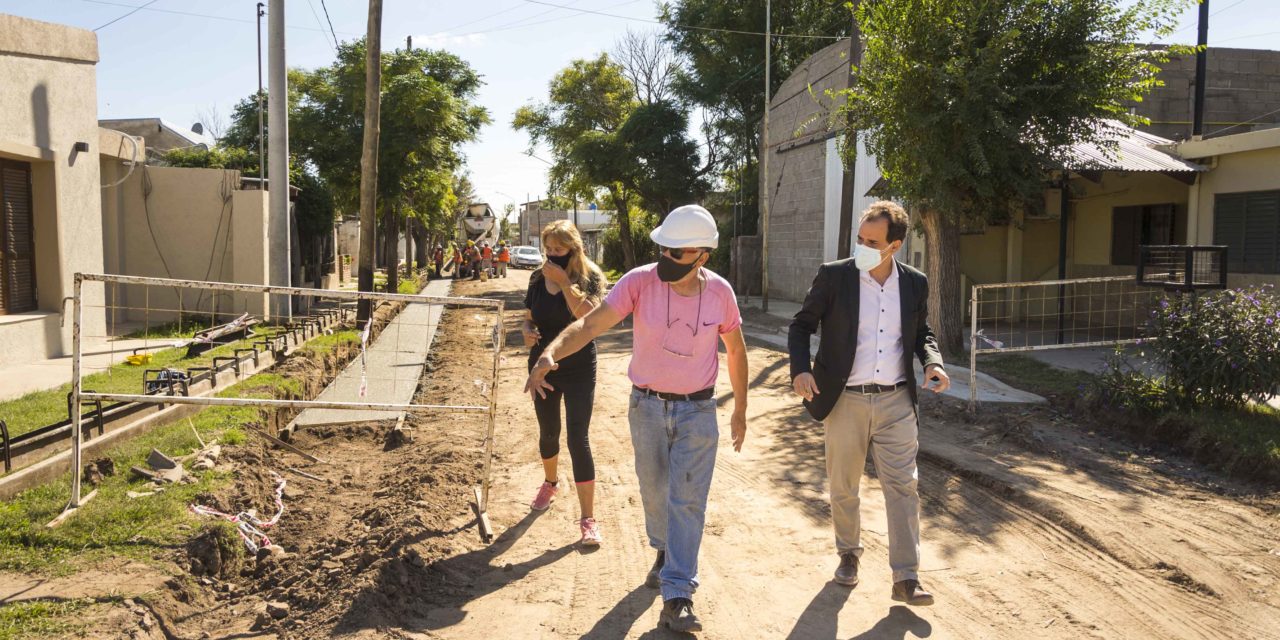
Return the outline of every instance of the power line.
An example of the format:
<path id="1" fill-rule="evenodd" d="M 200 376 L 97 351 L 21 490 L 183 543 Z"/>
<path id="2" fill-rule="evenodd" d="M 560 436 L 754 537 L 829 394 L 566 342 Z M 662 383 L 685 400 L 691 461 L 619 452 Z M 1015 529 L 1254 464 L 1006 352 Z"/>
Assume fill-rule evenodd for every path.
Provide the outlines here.
<path id="1" fill-rule="evenodd" d="M 571 9 L 567 5 L 561 7 L 553 8 L 503 24 L 493 28 L 488 31 L 499 31 L 526 21 L 531 19 L 540 17 L 558 10 L 560 8 Z M 568 0 L 572 3 L 575 3 L 581 0 Z"/>
<path id="2" fill-rule="evenodd" d="M 120 21 L 157 2 L 159 0 L 151 0 L 144 5 L 140 6 L 135 6 L 132 11 L 130 11 L 92 30 L 96 32 L 110 25 Z"/>
<path id="3" fill-rule="evenodd" d="M 1262 114 L 1241 122 L 1235 123 L 1227 127 L 1216 130 L 1205 135 L 1204 137 L 1208 137 L 1218 133 L 1260 120 L 1268 116 L 1275 114 L 1280 113 L 1280 108 L 1272 111 Z"/>
<path id="4" fill-rule="evenodd" d="M 326 5 L 325 0 L 321 0 L 321 3 L 330 32 L 333 37 L 335 42 L 335 46 L 337 45 L 338 39 L 334 30 L 332 22 Z"/>
<path id="5" fill-rule="evenodd" d="M 597 15 L 631 21 L 649 23 L 674 28 L 746 35 L 754 35 L 758 36 L 767 35 L 763 32 L 757 32 L 682 24 L 669 24 L 656 20 L 621 15 L 567 6 L 539 0 L 523 0 L 529 3 L 571 10 L 576 12 Z M 772 33 L 772 37 L 785 38 L 783 37 L 839 40 L 843 39 L 847 36 L 816 35 L 812 34 L 794 34 Z"/>
<path id="6" fill-rule="evenodd" d="M 318 13 L 315 10 L 313 0 L 307 0 L 309 8 L 316 22 L 322 33 L 323 33 L 324 25 L 320 21 Z M 337 41 L 335 36 L 333 43 L 329 43 L 329 37 L 325 37 L 326 44 L 331 46 L 332 49 L 336 51 Z"/>
<path id="7" fill-rule="evenodd" d="M 519 4 L 505 8 L 491 14 L 449 27 L 442 31 L 446 33 L 462 27 L 471 25 L 508 12 L 515 8 Z"/>
<path id="8" fill-rule="evenodd" d="M 556 10 L 551 8 L 551 10 L 537 14 L 497 27 L 459 35 L 458 37 L 486 34 L 505 31 L 521 29 L 547 23 L 581 16 L 581 13 L 577 14 L 563 15 L 533 22 L 524 22 L 522 21 L 538 17 Z M 627 0 L 625 1 L 605 8 L 607 9 L 614 9 L 641 1 L 639 0 Z"/>
<path id="9" fill-rule="evenodd" d="M 223 16 L 157 8 L 152 8 L 148 6 L 159 0 L 153 0 L 145 5 L 135 5 L 107 0 L 78 0 L 82 2 L 106 6 L 113 6 L 158 13 L 162 13 L 207 19 L 248 24 L 255 24 L 255 20 L 250 20 Z M 286 26 L 287 29 L 295 30 L 318 31 L 322 32 L 324 30 L 302 26 Z M 344 35 L 355 37 L 359 37 L 363 35 L 344 31 Z"/>
<path id="10" fill-rule="evenodd" d="M 1210 14 L 1209 17 L 1211 18 L 1220 14 L 1234 7 L 1249 0 L 1237 0 L 1237 1 Z M 1165 37 L 1169 37 L 1197 26 L 1198 24 L 1198 20 L 1192 22 L 1181 28 L 1171 33 Z"/>
<path id="11" fill-rule="evenodd" d="M 1224 42 L 1229 42 L 1234 40 L 1247 39 L 1265 36 L 1280 35 L 1280 31 L 1274 31 L 1270 32 L 1266 32 L 1234 37 L 1216 41 L 1219 45 Z"/>

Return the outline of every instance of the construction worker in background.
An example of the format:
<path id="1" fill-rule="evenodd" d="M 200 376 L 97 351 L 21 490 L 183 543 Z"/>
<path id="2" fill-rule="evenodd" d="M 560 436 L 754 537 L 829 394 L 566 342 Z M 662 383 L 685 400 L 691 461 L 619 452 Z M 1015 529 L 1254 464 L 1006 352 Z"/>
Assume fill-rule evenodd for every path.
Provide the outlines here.
<path id="1" fill-rule="evenodd" d="M 469 240 L 467 244 L 468 248 L 467 250 L 468 272 L 470 279 L 474 280 L 478 280 L 480 276 L 481 253 L 475 242 Z"/>
<path id="2" fill-rule="evenodd" d="M 453 279 L 456 280 L 462 277 L 462 271 L 466 271 L 462 267 L 462 247 L 456 242 L 451 242 L 449 245 L 449 249 L 453 254 L 450 260 L 453 262 Z"/>
<path id="3" fill-rule="evenodd" d="M 482 263 L 481 268 L 486 278 L 493 275 L 492 267 L 493 259 L 493 249 L 486 240 L 480 244 L 481 250 L 481 255 Z"/>
<path id="4" fill-rule="evenodd" d="M 437 279 L 443 277 L 444 249 L 442 245 L 437 244 L 432 255 L 432 260 L 434 264 L 435 272 L 435 276 Z"/>
<path id="5" fill-rule="evenodd" d="M 507 276 L 507 270 L 510 259 L 510 250 L 505 240 L 499 242 L 496 266 L 496 276 L 504 278 Z"/>

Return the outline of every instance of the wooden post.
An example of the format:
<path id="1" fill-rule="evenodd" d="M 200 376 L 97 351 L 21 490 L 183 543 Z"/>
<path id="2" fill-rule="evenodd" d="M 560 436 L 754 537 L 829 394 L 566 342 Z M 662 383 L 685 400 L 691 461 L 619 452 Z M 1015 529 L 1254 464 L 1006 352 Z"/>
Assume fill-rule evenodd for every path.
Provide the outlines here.
<path id="1" fill-rule="evenodd" d="M 377 166 L 380 128 L 380 86 L 381 82 L 380 49 L 382 10 L 382 0 L 369 0 L 369 8 L 366 43 L 366 83 L 360 194 L 360 218 L 358 290 L 368 292 L 373 291 Z M 357 315 L 358 323 L 367 322 L 371 316 L 371 306 L 368 300 L 359 300 Z"/>

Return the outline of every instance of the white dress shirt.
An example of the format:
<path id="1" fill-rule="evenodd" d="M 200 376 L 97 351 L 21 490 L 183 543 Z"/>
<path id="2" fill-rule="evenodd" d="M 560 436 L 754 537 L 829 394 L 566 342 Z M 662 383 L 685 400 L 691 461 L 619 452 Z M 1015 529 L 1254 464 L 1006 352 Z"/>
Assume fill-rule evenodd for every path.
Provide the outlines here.
<path id="1" fill-rule="evenodd" d="M 880 284 L 866 271 L 859 271 L 859 313 L 855 353 L 847 385 L 859 385 L 870 384 L 893 385 L 906 379 L 902 338 L 901 310 L 898 268 L 895 264 L 884 284 Z"/>

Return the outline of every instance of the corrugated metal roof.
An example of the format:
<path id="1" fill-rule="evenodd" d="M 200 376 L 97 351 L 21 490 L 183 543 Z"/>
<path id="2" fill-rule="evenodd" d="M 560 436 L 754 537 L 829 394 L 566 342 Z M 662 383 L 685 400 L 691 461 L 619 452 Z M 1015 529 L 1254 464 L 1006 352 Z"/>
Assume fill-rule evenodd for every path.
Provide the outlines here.
<path id="1" fill-rule="evenodd" d="M 1107 129 L 1113 134 L 1111 138 L 1113 145 L 1082 143 L 1075 145 L 1068 153 L 1067 168 L 1073 170 L 1090 170 L 1144 172 L 1198 172 L 1207 171 L 1206 167 L 1184 160 L 1159 148 L 1174 145 L 1173 141 L 1131 128 L 1118 121 L 1109 119 L 1101 121 L 1099 126 Z"/>

